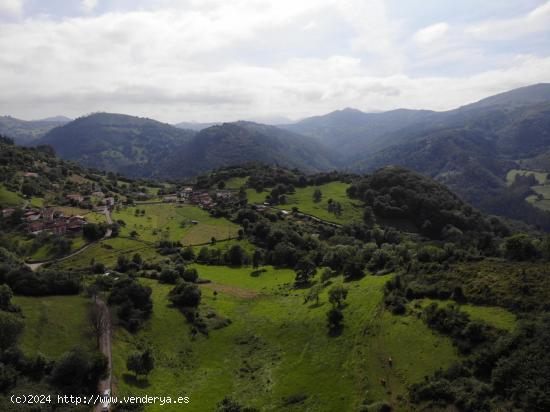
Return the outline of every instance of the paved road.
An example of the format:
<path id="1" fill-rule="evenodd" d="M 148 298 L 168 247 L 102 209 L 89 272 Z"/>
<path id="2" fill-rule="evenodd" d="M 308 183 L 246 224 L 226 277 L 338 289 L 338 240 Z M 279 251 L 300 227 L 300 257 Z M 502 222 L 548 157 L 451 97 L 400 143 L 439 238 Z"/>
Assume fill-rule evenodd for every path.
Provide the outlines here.
<path id="1" fill-rule="evenodd" d="M 49 263 L 55 263 L 63 261 L 79 254 L 83 252 L 93 245 L 99 241 L 95 241 L 90 243 L 74 252 L 61 258 L 49 260 L 48 261 L 31 263 L 25 263 L 32 271 L 36 271 L 42 266 Z M 110 212 L 107 208 L 105 214 L 106 224 L 112 224 L 112 220 Z M 108 228 L 104 236 L 101 240 L 111 237 L 112 233 L 112 229 Z"/>
<path id="2" fill-rule="evenodd" d="M 107 377 L 99 382 L 98 389 L 101 396 L 102 396 L 106 389 L 111 389 L 112 373 L 112 355 L 111 342 L 112 334 L 110 313 L 107 305 L 101 298 L 97 297 L 95 299 L 95 304 L 100 308 L 106 326 L 99 340 L 99 348 L 101 352 L 108 360 L 108 373 Z M 102 408 L 102 404 L 98 404 L 92 409 L 96 412 L 101 412 Z"/>

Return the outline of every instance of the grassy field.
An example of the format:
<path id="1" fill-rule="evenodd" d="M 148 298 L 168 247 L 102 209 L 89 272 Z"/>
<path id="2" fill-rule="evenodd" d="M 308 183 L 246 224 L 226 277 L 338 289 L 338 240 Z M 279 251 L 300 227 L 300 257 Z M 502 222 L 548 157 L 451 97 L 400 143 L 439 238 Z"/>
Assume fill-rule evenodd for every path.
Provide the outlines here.
<path id="1" fill-rule="evenodd" d="M 477 306 L 468 304 L 459 305 L 460 310 L 469 314 L 470 318 L 473 320 L 484 322 L 498 329 L 509 331 L 513 331 L 517 324 L 517 319 L 515 315 L 504 308 L 488 306 Z M 423 307 L 435 302 L 439 305 L 448 305 L 454 302 L 449 301 L 440 301 L 429 299 L 420 299 L 422 300 L 413 301 L 413 304 L 418 303 Z"/>
<path id="2" fill-rule="evenodd" d="M 75 347 L 92 347 L 95 343 L 94 339 L 89 333 L 86 312 L 90 301 L 82 296 L 64 296 L 30 297 L 16 296 L 13 300 L 15 304 L 21 307 L 25 322 L 25 328 L 20 345 L 25 354 L 34 355 L 40 353 L 49 358 L 55 358 Z"/>
<path id="3" fill-rule="evenodd" d="M 362 220 L 362 209 L 358 202 L 347 197 L 346 190 L 350 184 L 339 182 L 333 182 L 318 186 L 310 186 L 303 188 L 296 188 L 295 193 L 287 196 L 287 204 L 276 206 L 281 209 L 291 210 L 293 207 L 297 207 L 299 211 L 307 214 L 312 215 L 324 220 L 336 223 L 347 223 L 356 220 Z M 253 189 L 247 189 L 248 203 L 264 203 L 268 191 L 258 193 Z M 342 205 L 342 214 L 337 216 L 327 211 L 328 199 L 338 202 Z M 322 200 L 318 203 L 314 202 L 313 198 L 313 194 L 316 189 L 320 190 L 322 194 Z"/>
<path id="4" fill-rule="evenodd" d="M 220 250 L 224 252 L 234 245 L 239 244 L 251 257 L 256 247 L 246 239 L 241 240 L 235 239 L 231 239 L 224 241 L 218 241 L 214 244 L 206 245 L 210 248 L 215 248 Z M 200 250 L 203 246 L 194 246 L 193 249 L 196 254 L 198 254 Z"/>
<path id="5" fill-rule="evenodd" d="M 162 258 L 152 246 L 139 241 L 125 238 L 113 238 L 98 242 L 79 254 L 55 264 L 54 267 L 65 270 L 72 269 L 84 269 L 89 268 L 92 260 L 103 263 L 109 267 L 115 267 L 119 255 L 126 255 L 130 260 L 135 253 L 139 253 L 143 258 L 149 261 L 157 261 Z"/>
<path id="6" fill-rule="evenodd" d="M 29 257 L 34 261 L 43 261 L 52 259 L 56 257 L 55 250 L 50 243 L 46 243 L 39 248 L 34 251 Z M 69 239 L 72 240 L 71 249 L 68 254 L 76 251 L 85 246 L 87 242 L 82 235 Z"/>
<path id="7" fill-rule="evenodd" d="M 2 185 L 0 185 L 0 207 L 17 207 L 22 206 L 24 201 L 22 197 L 18 194 L 14 192 L 8 190 Z"/>
<path id="8" fill-rule="evenodd" d="M 534 175 L 539 184 L 545 184 L 548 180 L 548 173 L 528 170 L 512 169 L 507 174 L 506 179 L 508 185 L 511 185 L 514 181 L 517 175 L 526 176 L 530 175 Z"/>
<path id="9" fill-rule="evenodd" d="M 44 206 L 44 198 L 34 197 L 32 199 L 31 197 L 30 205 L 37 208 L 43 208 Z"/>
<path id="10" fill-rule="evenodd" d="M 526 198 L 526 201 L 543 210 L 550 211 L 550 184 L 549 173 L 526 170 L 513 169 L 508 172 L 507 177 L 507 184 L 510 185 L 514 182 L 516 175 L 534 175 L 539 184 L 530 188 L 538 195 L 531 195 Z"/>
<path id="11" fill-rule="evenodd" d="M 121 229 L 121 236 L 129 236 L 132 231 L 137 231 L 139 239 L 149 242 L 154 242 L 165 239 L 169 240 L 180 241 L 184 244 L 189 245 L 199 244 L 208 242 L 214 237 L 221 240 L 236 236 L 239 227 L 225 219 L 211 217 L 209 213 L 197 207 L 188 205 L 156 204 L 124 208 L 113 213 L 113 220 L 123 220 L 127 225 Z M 136 210 L 145 211 L 143 215 L 135 215 Z M 192 221 L 199 222 L 194 225 Z"/>
<path id="12" fill-rule="evenodd" d="M 361 280 L 347 285 L 349 294 L 344 312 L 345 328 L 339 337 L 328 337 L 326 325 L 326 313 L 329 307 L 326 289 L 322 294 L 320 304 L 304 304 L 305 290 L 292 290 L 286 286 L 294 280 L 294 273 L 289 270 L 276 270 L 270 267 L 258 277 L 251 276 L 251 268 L 206 267 L 198 265 L 199 275 L 214 282 L 202 286 L 203 296 L 202 311 L 215 311 L 218 316 L 231 319 L 232 323 L 224 328 L 210 331 L 209 336 L 191 337 L 189 326 L 180 312 L 169 305 L 167 294 L 171 287 L 151 280 L 141 280 L 153 288 L 154 314 L 144 329 L 134 336 L 118 330 L 114 347 L 114 370 L 118 394 L 188 395 L 192 402 L 184 408 L 190 411 L 211 411 L 224 396 L 229 395 L 245 404 L 267 411 L 356 411 L 362 403 L 386 399 L 398 410 L 409 410 L 405 399 L 407 386 L 440 368 L 445 368 L 459 357 L 448 339 L 434 334 L 417 317 L 396 317 L 385 311 L 381 303 L 383 285 L 390 278 L 368 276 Z M 126 370 L 125 364 L 127 355 L 146 345 L 151 346 L 157 359 L 156 368 L 147 379 L 136 380 Z M 179 411 L 177 407 L 156 405 L 145 408 L 151 411 Z M 390 355 L 394 359 L 393 369 L 386 362 Z M 386 378 L 386 388 L 378 381 Z"/>
<path id="13" fill-rule="evenodd" d="M 248 179 L 247 177 L 234 177 L 225 181 L 225 189 L 230 190 L 237 190 L 241 187 L 245 185 Z"/>

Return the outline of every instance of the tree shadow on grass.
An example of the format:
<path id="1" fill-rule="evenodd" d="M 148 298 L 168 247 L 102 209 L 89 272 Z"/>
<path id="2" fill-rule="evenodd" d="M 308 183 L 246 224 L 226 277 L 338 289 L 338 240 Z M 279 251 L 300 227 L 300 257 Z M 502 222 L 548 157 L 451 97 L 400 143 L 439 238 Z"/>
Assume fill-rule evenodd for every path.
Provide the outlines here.
<path id="1" fill-rule="evenodd" d="M 147 378 L 136 378 L 136 376 L 132 374 L 127 373 L 123 373 L 122 377 L 125 383 L 131 386 L 137 387 L 142 389 L 147 388 L 151 385 L 150 384 Z"/>
<path id="2" fill-rule="evenodd" d="M 344 328 L 343 325 L 337 325 L 339 326 L 335 326 L 329 329 L 329 336 L 332 337 L 337 337 L 341 335 L 342 333 Z"/>

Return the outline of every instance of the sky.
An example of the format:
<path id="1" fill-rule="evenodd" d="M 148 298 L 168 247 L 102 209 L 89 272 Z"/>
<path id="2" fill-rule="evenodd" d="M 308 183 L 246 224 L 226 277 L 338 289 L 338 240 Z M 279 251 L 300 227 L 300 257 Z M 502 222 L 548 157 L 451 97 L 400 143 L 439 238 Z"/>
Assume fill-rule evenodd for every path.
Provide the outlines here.
<path id="1" fill-rule="evenodd" d="M 550 81 L 550 0 L 540 0 L 164 0 L 0 0 L 0 113 L 28 120 L 58 115 L 76 117 L 99 111 L 122 113 L 153 118 L 169 123 L 250 120 L 278 123 L 350 107 L 369 112 L 400 108 L 448 110 L 500 92 L 531 84 Z"/>

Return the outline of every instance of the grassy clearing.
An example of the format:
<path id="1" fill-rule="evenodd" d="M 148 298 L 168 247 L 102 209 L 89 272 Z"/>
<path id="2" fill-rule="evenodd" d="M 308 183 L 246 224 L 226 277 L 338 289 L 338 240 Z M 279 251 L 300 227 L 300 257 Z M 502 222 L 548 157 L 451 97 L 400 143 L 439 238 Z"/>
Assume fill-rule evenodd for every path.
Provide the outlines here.
<path id="1" fill-rule="evenodd" d="M 44 206 L 44 198 L 33 197 L 30 201 L 30 205 L 37 208 L 43 208 Z"/>
<path id="2" fill-rule="evenodd" d="M 208 337 L 191 337 L 189 326 L 179 311 L 170 307 L 166 296 L 171 287 L 147 279 L 141 280 L 153 288 L 154 314 L 144 329 L 134 336 L 118 330 L 114 350 L 114 368 L 118 395 L 151 393 L 190 396 L 191 402 L 185 409 L 192 411 L 210 411 L 227 394 L 248 405 L 264 410 L 323 411 L 358 410 L 360 403 L 387 399 L 398 410 L 410 410 L 403 397 L 408 384 L 419 381 L 439 368 L 445 368 L 458 358 L 456 352 L 448 339 L 434 334 L 416 317 L 396 317 L 384 311 L 382 304 L 383 285 L 391 277 L 366 277 L 360 281 L 348 284 L 349 294 L 344 312 L 346 326 L 339 337 L 328 337 L 326 328 L 327 290 L 323 291 L 319 305 L 304 304 L 305 290 L 292 290 L 285 285 L 294 279 L 293 271 L 270 268 L 258 278 L 250 276 L 251 268 L 208 267 L 197 265 L 200 275 L 224 286 L 215 296 L 209 285 L 203 286 L 203 312 L 209 309 L 233 321 L 228 327 L 211 331 Z M 147 380 L 136 381 L 125 369 L 127 355 L 146 344 L 153 348 L 158 364 Z M 146 410 L 178 411 L 178 407 L 151 405 Z M 395 360 L 391 369 L 387 362 L 389 355 Z M 384 387 L 378 381 L 385 378 L 388 386 Z M 300 400 L 292 404 L 292 398 Z"/>
<path id="3" fill-rule="evenodd" d="M 517 319 L 516 315 L 501 307 L 487 306 L 481 306 L 466 304 L 458 305 L 460 310 L 469 314 L 471 319 L 474 320 L 484 322 L 498 329 L 509 331 L 513 331 L 517 325 Z M 441 301 L 430 299 L 421 299 L 413 302 L 414 303 L 418 303 L 423 307 L 425 307 L 432 303 L 435 303 L 439 305 L 449 305 L 455 303 L 451 301 Z"/>
<path id="4" fill-rule="evenodd" d="M 158 205 L 142 205 L 135 207 L 130 207 L 117 210 L 113 215 L 114 220 L 123 220 L 127 225 L 121 229 L 121 236 L 129 236 L 132 231 L 137 231 L 139 239 L 149 242 L 154 242 L 165 239 L 169 240 L 180 241 L 184 244 L 197 244 L 209 242 L 213 236 L 220 240 L 236 236 L 239 227 L 225 219 L 211 217 L 209 213 L 197 207 L 188 205 L 156 204 Z M 145 211 L 143 215 L 136 215 L 136 210 Z M 192 221 L 199 222 L 194 225 Z"/>
<path id="5" fill-rule="evenodd" d="M 19 207 L 23 205 L 24 201 L 22 197 L 18 194 L 10 191 L 5 188 L 6 187 L 0 184 L 0 207 Z"/>
<path id="6" fill-rule="evenodd" d="M 362 208 L 358 202 L 349 198 L 346 193 L 349 184 L 340 182 L 333 182 L 318 186 L 310 186 L 303 188 L 296 188 L 295 193 L 287 196 L 287 204 L 276 206 L 281 209 L 291 210 L 293 207 L 297 207 L 299 211 L 319 218 L 328 221 L 336 223 L 347 223 L 362 219 Z M 258 193 L 253 189 L 247 189 L 248 203 L 263 203 L 268 192 L 266 191 Z M 338 217 L 332 213 L 328 212 L 328 199 L 338 202 L 342 205 L 342 214 Z M 322 198 L 320 202 L 316 203 L 313 199 L 313 194 L 316 189 L 321 190 Z"/>
<path id="7" fill-rule="evenodd" d="M 531 188 L 538 194 L 542 195 L 544 199 L 549 200 L 550 200 L 550 185 L 543 185 L 539 186 L 535 186 Z"/>
<path id="8" fill-rule="evenodd" d="M 72 269 L 84 269 L 89 268 L 92 261 L 100 262 L 110 267 L 115 267 L 119 255 L 126 255 L 130 260 L 135 253 L 139 253 L 143 258 L 149 261 L 159 261 L 161 257 L 152 246 L 135 240 L 124 238 L 114 238 L 101 241 L 91 246 L 81 253 L 69 258 L 55 264 L 54 267 L 65 270 Z"/>
<path id="9" fill-rule="evenodd" d="M 534 175 L 536 179 L 541 185 L 547 182 L 548 178 L 548 173 L 528 170 L 512 169 L 507 173 L 506 180 L 508 185 L 513 184 L 517 175 L 524 176 Z"/>
<path id="10" fill-rule="evenodd" d="M 63 296 L 29 297 L 17 296 L 13 299 L 15 304 L 20 306 L 25 320 L 25 329 L 21 341 L 21 347 L 24 353 L 32 356 L 41 353 L 47 357 L 54 358 L 75 347 L 92 347 L 95 343 L 94 338 L 89 335 L 86 313 L 90 301 L 82 296 Z"/>
<path id="11" fill-rule="evenodd" d="M 222 251 L 222 253 L 226 252 L 231 247 L 237 244 L 241 246 L 245 250 L 248 255 L 252 256 L 252 254 L 256 248 L 252 243 L 245 239 L 242 240 L 234 239 L 223 241 L 218 241 L 214 244 L 205 245 L 210 248 L 214 248 L 218 249 Z M 194 246 L 193 249 L 196 255 L 200 250 L 203 246 Z"/>
<path id="12" fill-rule="evenodd" d="M 225 181 L 225 189 L 230 190 L 237 190 L 239 189 L 247 183 L 248 177 L 233 177 Z"/>

